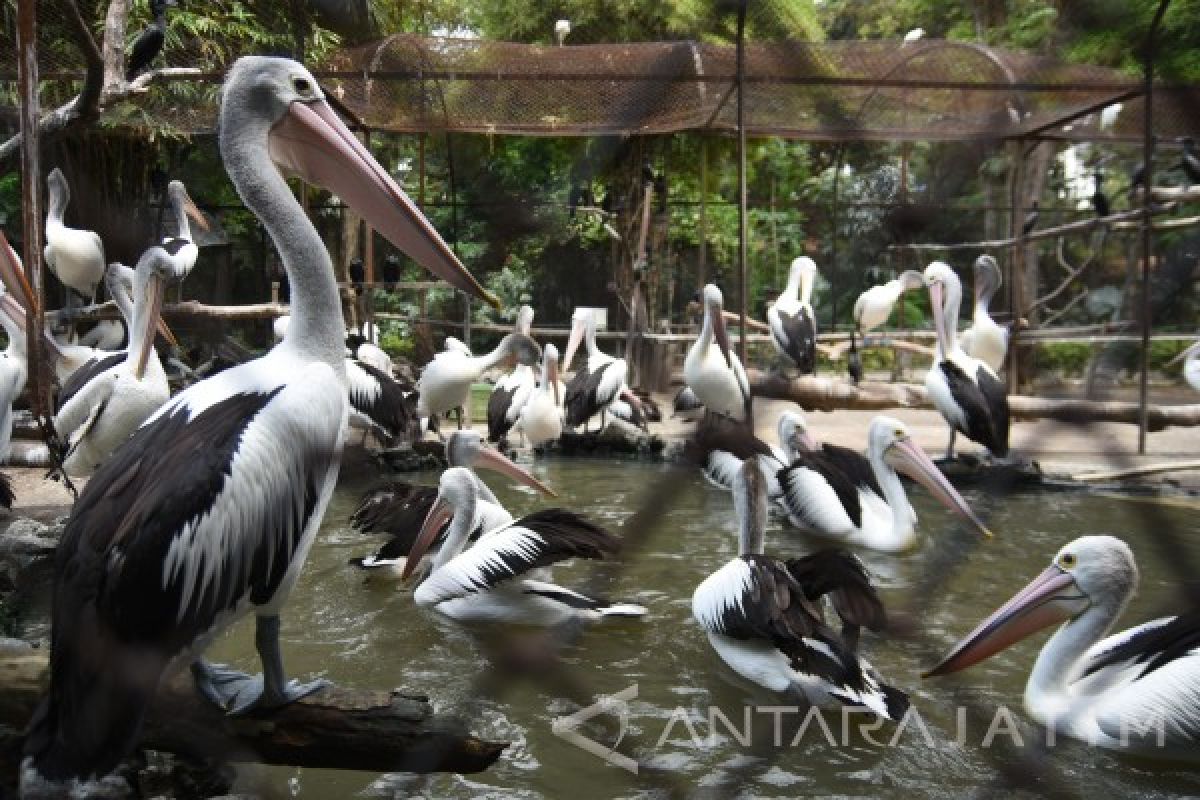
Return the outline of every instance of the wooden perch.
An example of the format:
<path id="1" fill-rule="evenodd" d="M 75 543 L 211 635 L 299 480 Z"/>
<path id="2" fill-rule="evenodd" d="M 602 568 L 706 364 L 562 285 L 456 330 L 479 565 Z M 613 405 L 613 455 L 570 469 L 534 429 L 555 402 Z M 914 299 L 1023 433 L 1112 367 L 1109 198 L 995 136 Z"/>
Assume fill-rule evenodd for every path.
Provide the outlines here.
<path id="1" fill-rule="evenodd" d="M 922 385 L 863 382 L 856 387 L 849 382 L 816 376 L 803 376 L 790 380 L 751 369 L 750 376 L 752 393 L 757 396 L 789 400 L 808 410 L 832 411 L 844 409 L 861 410 L 883 410 L 895 408 L 933 408 Z M 1139 424 L 1139 405 L 1133 402 L 1095 401 L 1010 395 L 1008 399 L 1011 417 L 1018 420 L 1050 419 L 1079 423 L 1110 422 Z M 1174 406 L 1147 406 L 1148 429 L 1158 431 L 1173 426 L 1187 427 L 1200 425 L 1200 404 Z"/>
<path id="2" fill-rule="evenodd" d="M 290 313 L 288 305 L 274 303 L 228 306 L 205 305 L 195 301 L 185 301 L 180 303 L 164 304 L 161 314 L 165 317 L 195 317 L 211 319 L 235 320 L 273 319 Z M 117 311 L 111 301 L 78 309 L 74 314 L 75 319 L 93 320 L 117 318 Z"/>
<path id="3" fill-rule="evenodd" d="M 1155 187 L 1151 190 L 1153 199 L 1171 202 L 1172 201 L 1200 201 L 1200 185 L 1196 185 L 1185 187 Z"/>
<path id="4" fill-rule="evenodd" d="M 225 715 L 198 695 L 186 670 L 164 684 L 148 714 L 140 743 L 143 748 L 223 761 L 385 772 L 437 772 L 476 773 L 493 765 L 508 744 L 482 740 L 462 732 L 462 725 L 449 718 L 435 715 L 426 699 L 391 692 L 352 690 L 333 687 L 271 713 L 234 718 Z M 0 723 L 17 730 L 24 729 L 49 681 L 49 659 L 43 650 L 0 654 Z"/>

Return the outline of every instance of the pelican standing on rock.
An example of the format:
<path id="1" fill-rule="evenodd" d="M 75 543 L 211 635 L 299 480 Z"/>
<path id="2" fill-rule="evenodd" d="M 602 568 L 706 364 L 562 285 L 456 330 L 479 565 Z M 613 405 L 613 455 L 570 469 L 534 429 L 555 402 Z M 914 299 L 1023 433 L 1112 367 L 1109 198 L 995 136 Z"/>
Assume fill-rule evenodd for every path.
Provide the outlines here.
<path id="1" fill-rule="evenodd" d="M 573 312 L 571 332 L 562 363 L 562 371 L 568 371 L 573 358 L 581 343 L 585 345 L 587 355 L 584 364 L 580 366 L 566 384 L 565 407 L 565 425 L 570 428 L 586 425 L 587 421 L 597 414 L 601 415 L 601 428 L 604 423 L 604 414 L 627 387 L 628 364 L 624 359 L 616 358 L 602 352 L 596 344 L 596 322 L 594 309 L 578 308 Z"/>
<path id="2" fill-rule="evenodd" d="M 45 232 L 44 260 L 63 285 L 94 302 L 96 287 L 104 275 L 106 264 L 103 245 L 99 236 L 94 231 L 70 228 L 64 224 L 65 210 L 70 201 L 70 191 L 64 174 L 57 167 L 47 176 L 48 204 Z M 69 292 L 67 305 L 71 305 Z"/>
<path id="3" fill-rule="evenodd" d="M 926 374 L 925 387 L 932 402 L 951 428 L 946 458 L 952 458 L 956 432 L 961 432 L 970 439 L 984 445 L 996 459 L 1008 457 L 1009 413 L 1006 388 L 987 364 L 966 354 L 958 344 L 957 323 L 962 294 L 961 283 L 952 268 L 942 262 L 934 261 L 926 268 L 925 277 L 930 295 L 938 342 L 934 363 Z"/>
<path id="4" fill-rule="evenodd" d="M 838 539 L 847 544 L 888 552 L 901 552 L 915 546 L 916 516 L 895 468 L 887 462 L 893 456 L 907 475 L 922 485 L 946 507 L 969 521 L 987 537 L 991 534 L 941 472 L 913 440 L 906 426 L 891 417 L 877 416 L 869 424 L 867 457 L 848 449 L 826 444 L 819 449 L 797 450 L 791 466 L 780 472 L 778 477 L 782 493 L 780 501 L 794 526 L 820 535 Z"/>
<path id="5" fill-rule="evenodd" d="M 795 365 L 801 374 L 813 374 L 816 369 L 816 345 L 817 327 L 811 299 L 817 268 L 812 258 L 801 256 L 792 261 L 785 289 L 767 309 L 767 321 L 776 350 Z"/>
<path id="6" fill-rule="evenodd" d="M 989 314 L 990 301 L 1002 284 L 1001 270 L 992 256 L 985 254 L 977 258 L 973 266 L 975 299 L 972 325 L 961 334 L 961 347 L 967 355 L 983 362 L 996 374 L 1002 369 L 1007 352 L 1009 334 L 1008 329 L 996 323 Z"/>
<path id="7" fill-rule="evenodd" d="M 731 348 L 723 316 L 723 297 L 719 287 L 709 283 L 703 289 L 704 315 L 703 325 L 698 338 L 689 350 L 684 363 L 684 380 L 708 411 L 738 420 L 745 419 L 751 403 L 748 379 L 740 361 Z"/>
<path id="8" fill-rule="evenodd" d="M 541 355 L 539 346 L 531 337 L 519 333 L 511 333 L 504 337 L 494 351 L 482 356 L 473 356 L 447 344 L 447 348 L 438 354 L 423 368 L 417 383 L 418 398 L 417 411 L 422 421 L 458 409 L 458 428 L 463 428 L 463 410 L 468 404 L 471 385 L 480 379 L 487 370 L 506 364 L 536 364 Z"/>
<path id="9" fill-rule="evenodd" d="M 473 546 L 465 550 L 470 532 L 478 527 L 480 499 L 476 480 L 469 470 L 459 467 L 446 470 L 440 478 L 437 499 L 406 561 L 403 577 L 408 578 L 449 519 L 444 542 L 434 558 L 430 574 L 414 591 L 414 601 L 455 619 L 553 625 L 569 619 L 594 619 L 643 616 L 646 608 L 594 598 L 538 578 L 527 577 L 530 572 L 570 558 L 601 559 L 618 551 L 618 541 L 609 533 L 580 516 L 564 509 L 544 509 L 516 520 L 501 529 L 483 534 Z"/>
<path id="10" fill-rule="evenodd" d="M 887 719 L 900 720 L 909 705 L 907 694 L 884 683 L 876 671 L 856 653 L 858 627 L 882 630 L 887 618 L 861 563 L 851 554 L 832 550 L 785 562 L 764 555 L 767 502 L 764 477 L 759 463 L 748 459 L 738 472 L 733 491 L 738 527 L 739 555 L 710 575 L 696 588 L 692 600 L 693 615 L 721 659 L 740 676 L 772 692 L 788 694 L 817 707 L 859 706 Z M 841 636 L 826 624 L 819 603 L 829 593 L 848 635 Z"/>
<path id="11" fill-rule="evenodd" d="M 1200 762 L 1200 612 L 1193 606 L 1178 616 L 1161 618 L 1106 637 L 1137 588 L 1138 572 L 1133 554 L 1124 541 L 1104 534 L 1078 538 L 1060 549 L 1050 566 L 969 634 L 926 677 L 958 672 L 1049 626 L 1062 624 L 1039 653 L 1024 691 L 1024 706 L 1033 718 L 1051 730 L 1093 745 L 1152 758 Z"/>
<path id="12" fill-rule="evenodd" d="M 536 389 L 522 407 L 515 426 L 525 438 L 530 446 L 537 447 L 548 442 L 557 440 L 562 435 L 563 419 L 562 399 L 564 390 L 559 380 L 557 348 L 552 344 L 547 344 L 543 351 L 543 359 L 541 379 Z"/>
<path id="13" fill-rule="evenodd" d="M 534 392 L 537 384 L 536 376 L 532 365 L 518 363 L 512 370 L 497 381 L 489 397 L 487 410 L 488 436 L 489 441 L 497 443 L 505 442 L 509 431 L 516 423 L 521 411 Z M 535 312 L 530 306 L 524 305 L 519 310 L 513 331 L 529 337 Z"/>
<path id="14" fill-rule="evenodd" d="M 179 281 L 183 281 L 194 267 L 199 255 L 199 249 L 192 235 L 189 218 L 206 231 L 209 226 L 207 220 L 197 207 L 189 195 L 184 184 L 178 180 L 172 180 L 167 186 L 167 195 L 175 217 L 176 227 L 176 235 L 164 237 L 161 245 L 175 262 L 171 268 Z"/>
<path id="15" fill-rule="evenodd" d="M 323 681 L 301 684 L 287 681 L 279 645 L 280 613 L 306 559 L 336 482 L 347 410 L 344 370 L 344 325 L 336 281 L 328 251 L 279 170 L 286 169 L 336 194 L 393 244 L 457 288 L 497 304 L 461 264 L 426 219 L 327 104 L 315 78 L 302 65 L 287 59 L 243 56 L 230 69 L 222 93 L 217 142 L 227 171 L 244 204 L 260 219 L 279 252 L 291 286 L 292 321 L 284 341 L 261 358 L 230 368 L 181 392 L 146 423 L 96 472 L 79 496 L 57 549 L 49 692 L 30 723 L 21 778 L 24 793 L 86 792 L 85 782 L 108 774 L 138 743 L 144 711 L 166 672 L 190 664 L 200 692 L 232 714 L 285 704 L 322 688 Z M 257 678 L 195 661 L 214 637 L 252 609 L 257 616 L 255 643 L 265 672 Z"/>

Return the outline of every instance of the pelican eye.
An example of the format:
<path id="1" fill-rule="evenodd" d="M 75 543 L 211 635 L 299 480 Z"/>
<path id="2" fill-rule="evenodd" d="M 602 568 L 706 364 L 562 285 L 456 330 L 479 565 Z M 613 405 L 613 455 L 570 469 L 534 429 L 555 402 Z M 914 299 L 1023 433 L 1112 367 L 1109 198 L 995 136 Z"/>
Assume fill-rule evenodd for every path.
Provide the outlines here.
<path id="1" fill-rule="evenodd" d="M 1059 558 L 1058 562 L 1060 567 L 1066 569 L 1070 569 L 1076 567 L 1077 559 L 1075 555 L 1071 553 L 1064 553 Z"/>
<path id="2" fill-rule="evenodd" d="M 894 436 L 899 440 L 903 440 L 906 436 L 906 432 L 902 429 L 896 429 L 894 432 Z"/>
<path id="3" fill-rule="evenodd" d="M 294 77 L 292 80 L 292 85 L 296 92 L 303 95 L 311 93 L 312 89 L 312 84 L 306 77 Z"/>

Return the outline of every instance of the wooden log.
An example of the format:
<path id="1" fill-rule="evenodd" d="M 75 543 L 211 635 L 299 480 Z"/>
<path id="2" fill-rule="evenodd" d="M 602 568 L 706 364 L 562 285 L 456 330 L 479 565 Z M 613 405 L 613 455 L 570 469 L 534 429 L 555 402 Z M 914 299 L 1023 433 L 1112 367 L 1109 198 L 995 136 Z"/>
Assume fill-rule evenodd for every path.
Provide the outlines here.
<path id="1" fill-rule="evenodd" d="M 353 690 L 333 687 L 273 712 L 229 718 L 197 693 L 186 670 L 165 683 L 147 715 L 140 746 L 196 758 L 320 768 L 378 771 L 477 773 L 493 765 L 508 744 L 483 740 L 464 733 L 460 721 L 434 714 L 426 698 L 397 692 Z M 49 681 L 49 660 L 46 651 L 0 652 L 0 723 L 20 731 L 26 725 Z"/>
<path id="2" fill-rule="evenodd" d="M 857 387 L 848 382 L 819 376 L 803 376 L 789 380 L 781 376 L 751 369 L 749 376 L 753 395 L 789 400 L 809 410 L 833 411 L 842 409 L 863 410 L 883 410 L 895 408 L 932 408 L 923 386 L 914 384 L 862 382 Z M 1139 406 L 1136 402 L 1046 398 L 1011 394 L 1008 399 L 1011 416 L 1015 420 L 1049 419 L 1080 423 L 1095 422 L 1114 422 L 1138 425 Z M 1200 425 L 1200 404 L 1171 406 L 1152 405 L 1147 408 L 1149 430 L 1158 431 L 1173 426 L 1187 427 Z"/>

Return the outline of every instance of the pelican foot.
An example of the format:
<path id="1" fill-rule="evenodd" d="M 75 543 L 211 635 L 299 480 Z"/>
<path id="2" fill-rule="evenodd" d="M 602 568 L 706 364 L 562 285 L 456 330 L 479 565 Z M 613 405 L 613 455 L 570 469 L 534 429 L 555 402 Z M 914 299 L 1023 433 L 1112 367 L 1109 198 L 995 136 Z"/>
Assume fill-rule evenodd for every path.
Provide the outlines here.
<path id="1" fill-rule="evenodd" d="M 277 708 L 299 700 L 332 685 L 328 680 L 318 679 L 305 683 L 293 680 L 280 687 L 266 687 L 262 674 L 250 675 L 224 665 L 214 665 L 200 660 L 192 664 L 193 679 L 197 688 L 203 696 L 230 716 L 238 716 L 257 710 Z"/>

